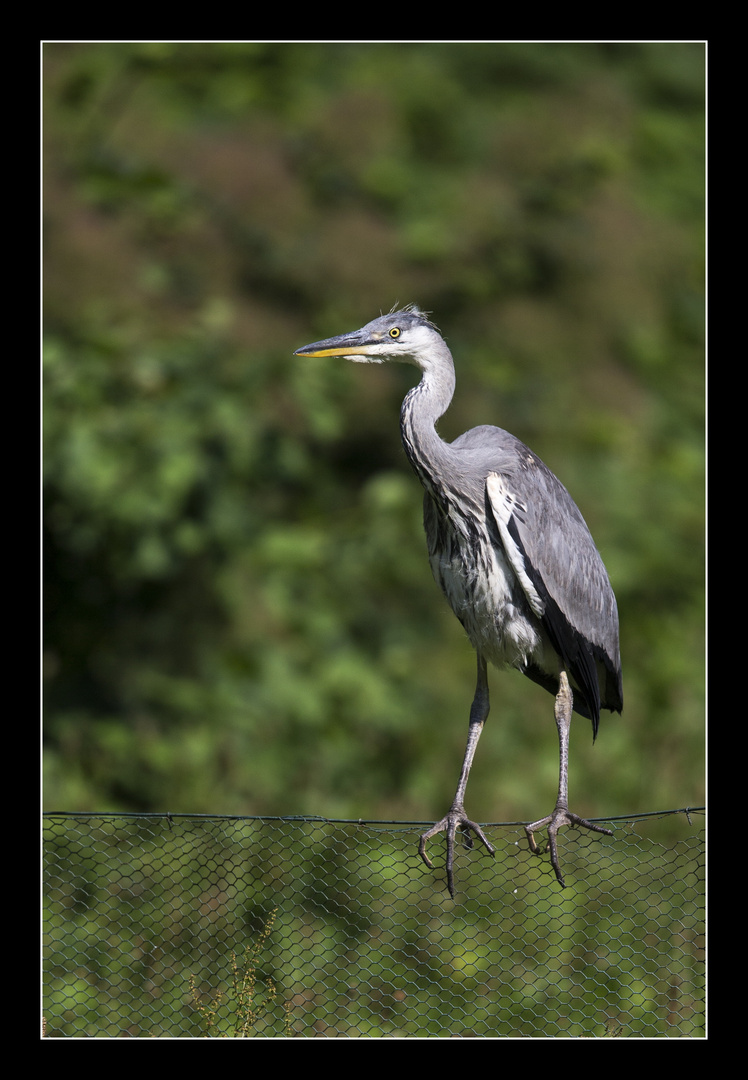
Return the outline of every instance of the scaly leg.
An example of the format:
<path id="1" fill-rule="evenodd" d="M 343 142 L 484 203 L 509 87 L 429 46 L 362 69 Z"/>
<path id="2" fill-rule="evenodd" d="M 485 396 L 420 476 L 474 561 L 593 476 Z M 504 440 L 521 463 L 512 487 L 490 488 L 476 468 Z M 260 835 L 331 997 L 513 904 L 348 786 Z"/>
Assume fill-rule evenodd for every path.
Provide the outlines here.
<path id="1" fill-rule="evenodd" d="M 459 782 L 453 803 L 447 815 L 420 837 L 419 853 L 428 867 L 434 868 L 425 851 L 427 841 L 440 832 L 446 832 L 447 850 L 446 866 L 448 887 L 451 897 L 455 896 L 453 867 L 455 835 L 458 827 L 462 829 L 467 846 L 472 846 L 472 839 L 469 835 L 470 830 L 479 838 L 491 855 L 495 855 L 495 849 L 489 842 L 480 827 L 466 816 L 464 808 L 464 800 L 469 775 L 479 738 L 489 711 L 489 697 L 486 662 L 479 652 L 477 659 L 477 685 L 470 713 L 469 732 L 466 749 Z"/>
<path id="2" fill-rule="evenodd" d="M 559 863 L 556 838 L 559 828 L 565 825 L 575 825 L 608 835 L 613 835 L 611 831 L 594 824 L 568 811 L 568 782 L 569 736 L 573 703 L 573 697 L 566 673 L 563 669 L 560 674 L 558 693 L 556 697 L 554 710 L 559 737 L 560 754 L 559 785 L 556 806 L 552 814 L 540 820 L 525 826 L 531 850 L 539 856 L 550 851 L 551 863 L 561 887 L 566 887 Z M 548 843 L 543 850 L 536 843 L 533 832 L 548 826 Z"/>

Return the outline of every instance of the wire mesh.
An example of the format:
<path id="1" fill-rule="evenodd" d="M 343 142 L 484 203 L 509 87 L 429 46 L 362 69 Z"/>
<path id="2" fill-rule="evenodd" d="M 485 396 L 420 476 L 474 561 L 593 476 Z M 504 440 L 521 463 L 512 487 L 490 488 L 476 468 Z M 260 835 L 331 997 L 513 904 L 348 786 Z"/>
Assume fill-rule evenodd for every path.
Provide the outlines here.
<path id="1" fill-rule="evenodd" d="M 562 830 L 560 852 L 568 888 L 560 889 L 548 862 L 529 853 L 520 823 L 484 827 L 498 851 L 492 860 L 483 849 L 460 847 L 456 859 L 457 896 L 453 902 L 445 888 L 442 845 L 432 841 L 433 872 L 416 855 L 422 824 L 184 815 L 48 814 L 44 821 L 44 1016 L 46 1037 L 704 1037 L 704 816 L 687 811 L 615 820 L 613 838 L 575 829 Z"/>

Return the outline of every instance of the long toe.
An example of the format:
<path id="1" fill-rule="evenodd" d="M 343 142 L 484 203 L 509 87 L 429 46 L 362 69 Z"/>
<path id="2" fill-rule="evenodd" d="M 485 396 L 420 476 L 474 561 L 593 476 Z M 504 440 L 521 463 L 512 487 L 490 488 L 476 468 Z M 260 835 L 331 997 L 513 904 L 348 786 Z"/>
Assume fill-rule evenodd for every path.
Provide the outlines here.
<path id="1" fill-rule="evenodd" d="M 454 899 L 455 894 L 454 881 L 454 856 L 455 838 L 458 827 L 464 832 L 466 846 L 472 846 L 471 832 L 475 834 L 493 857 L 495 850 L 478 824 L 468 819 L 462 807 L 453 807 L 448 814 L 428 830 L 420 837 L 419 848 L 419 854 L 430 869 L 434 867 L 426 852 L 426 845 L 428 841 L 440 832 L 445 832 L 447 853 L 446 861 L 447 883 L 450 894 Z"/>
<path id="2" fill-rule="evenodd" d="M 552 814 L 531 824 L 525 826 L 526 832 L 531 850 L 536 854 L 550 853 L 550 861 L 560 886 L 565 887 L 565 882 L 561 869 L 558 855 L 557 836 L 559 829 L 565 826 L 576 826 L 611 836 L 613 831 L 597 825 L 577 815 L 570 812 L 564 807 L 557 807 Z M 545 848 L 541 848 L 535 840 L 534 833 L 547 826 L 548 830 L 548 840 Z"/>

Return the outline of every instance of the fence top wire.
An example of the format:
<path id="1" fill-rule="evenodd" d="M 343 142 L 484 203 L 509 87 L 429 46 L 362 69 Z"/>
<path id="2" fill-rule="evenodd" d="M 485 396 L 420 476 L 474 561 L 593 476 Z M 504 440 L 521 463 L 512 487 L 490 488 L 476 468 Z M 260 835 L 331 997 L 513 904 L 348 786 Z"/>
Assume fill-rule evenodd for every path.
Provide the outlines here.
<path id="1" fill-rule="evenodd" d="M 352 824 L 365 826 L 372 825 L 385 825 L 409 829 L 433 824 L 431 820 L 412 820 L 357 818 L 344 819 L 327 817 L 322 815 L 244 815 L 159 811 L 43 811 L 43 818 L 68 818 L 75 819 L 148 818 L 242 821 L 326 823 L 332 825 Z M 690 814 L 704 814 L 706 806 L 687 806 L 674 809 L 611 816 L 587 819 L 594 822 L 630 822 L 682 814 L 690 819 Z M 485 827 L 514 827 L 525 825 L 524 821 L 480 822 Z"/>

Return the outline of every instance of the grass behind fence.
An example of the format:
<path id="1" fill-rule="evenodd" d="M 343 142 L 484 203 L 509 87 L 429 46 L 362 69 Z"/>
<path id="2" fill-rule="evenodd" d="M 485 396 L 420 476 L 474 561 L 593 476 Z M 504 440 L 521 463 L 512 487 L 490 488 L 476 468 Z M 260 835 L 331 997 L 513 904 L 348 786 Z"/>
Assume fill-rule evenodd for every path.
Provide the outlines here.
<path id="1" fill-rule="evenodd" d="M 562 831 L 561 856 L 568 887 L 560 890 L 548 862 L 529 853 L 521 825 L 490 826 L 487 832 L 498 850 L 494 860 L 479 849 L 460 849 L 456 863 L 457 897 L 452 902 L 444 886 L 442 844 L 431 845 L 436 871 L 429 871 L 417 856 L 418 826 L 316 820 L 139 815 L 47 815 L 45 819 L 45 1016 L 47 1037 L 677 1037 L 704 1036 L 703 983 L 703 815 L 616 821 L 613 839 L 570 828 Z"/>

